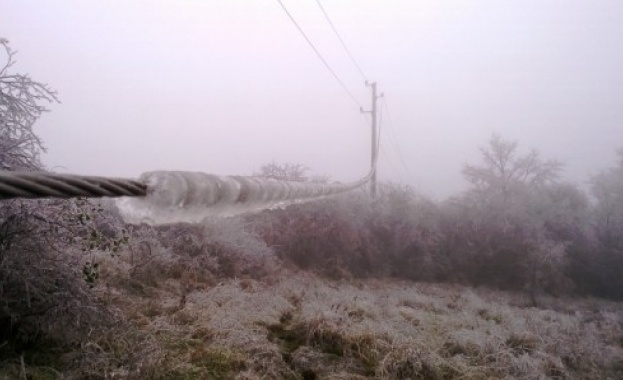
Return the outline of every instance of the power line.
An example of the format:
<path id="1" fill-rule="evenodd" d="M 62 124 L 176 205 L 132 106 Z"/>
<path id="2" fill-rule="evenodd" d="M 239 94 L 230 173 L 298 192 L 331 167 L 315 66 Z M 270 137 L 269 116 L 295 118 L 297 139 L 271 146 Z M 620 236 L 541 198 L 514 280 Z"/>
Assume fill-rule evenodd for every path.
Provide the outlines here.
<path id="1" fill-rule="evenodd" d="M 386 150 L 381 147 L 380 151 L 385 159 L 391 171 L 399 178 L 400 182 L 405 182 L 405 181 L 402 175 L 398 169 L 397 169 Z"/>
<path id="2" fill-rule="evenodd" d="M 399 170 L 396 169 L 393 162 L 390 157 L 389 153 L 385 151 L 382 147 L 380 143 L 381 137 L 381 133 L 384 117 L 383 109 L 381 108 L 379 111 L 378 133 L 377 148 L 376 147 L 377 152 L 377 157 L 379 153 L 383 153 L 384 156 L 388 164 L 391 169 L 399 178 L 403 183 L 404 180 Z"/>
<path id="3" fill-rule="evenodd" d="M 385 109 L 389 123 L 389 132 L 390 139 L 397 155 L 406 173 L 410 176 L 410 171 L 404 160 L 401 150 L 394 132 L 393 124 L 390 112 L 385 97 L 383 97 L 383 106 Z"/>
<path id="4" fill-rule="evenodd" d="M 344 83 L 335 72 L 328 63 L 319 51 L 314 45 L 282 2 L 281 0 L 276 0 L 280 5 L 289 18 L 299 31 L 305 39 L 309 45 L 314 51 L 318 57 L 340 85 L 346 92 L 353 101 L 361 108 L 363 107 L 359 101 L 355 97 L 348 89 Z"/>
<path id="5" fill-rule="evenodd" d="M 381 131 L 381 129 L 383 117 L 382 109 L 380 109 L 379 112 L 379 116 L 377 126 L 377 133 L 376 150 L 376 154 L 378 157 L 378 152 L 380 151 Z"/>
<path id="6" fill-rule="evenodd" d="M 320 2 L 320 0 L 316 0 L 317 3 L 324 15 L 329 24 L 337 37 L 341 43 L 345 51 L 365 81 L 367 81 L 367 77 L 364 73 L 360 66 L 357 62 L 354 57 L 351 53 L 347 46 L 335 27 L 328 14 Z"/>

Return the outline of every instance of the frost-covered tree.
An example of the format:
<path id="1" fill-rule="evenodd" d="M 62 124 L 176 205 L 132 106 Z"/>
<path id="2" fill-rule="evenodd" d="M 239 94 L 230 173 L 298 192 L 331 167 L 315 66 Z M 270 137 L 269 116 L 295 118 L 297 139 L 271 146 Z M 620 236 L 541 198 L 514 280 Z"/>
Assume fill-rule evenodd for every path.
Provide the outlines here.
<path id="1" fill-rule="evenodd" d="M 618 165 L 593 177 L 591 182 L 593 195 L 596 201 L 594 213 L 594 225 L 598 243 L 598 254 L 596 258 L 597 290 L 608 296 L 623 299 L 623 149 L 619 149 L 617 153 L 619 160 Z"/>
<path id="2" fill-rule="evenodd" d="M 269 163 L 261 166 L 258 172 L 254 173 L 255 176 L 279 180 L 296 181 L 306 181 L 309 179 L 307 175 L 308 170 L 310 169 L 300 164 L 293 164 L 289 163 L 281 164 L 274 162 Z"/>
<path id="3" fill-rule="evenodd" d="M 0 170 L 34 170 L 42 168 L 40 154 L 44 149 L 40 139 L 33 130 L 33 126 L 42 113 L 47 110 L 44 104 L 58 101 L 57 94 L 45 84 L 33 80 L 27 75 L 10 72 L 16 61 L 15 56 L 17 52 L 12 50 L 7 39 L 0 37 L 0 45 L 6 55 L 6 62 L 0 67 Z"/>
<path id="4" fill-rule="evenodd" d="M 505 288 L 525 288 L 534 297 L 538 289 L 560 290 L 569 286 L 564 274 L 567 242 L 552 227 L 561 228 L 566 220 L 575 220 L 577 214 L 582 212 L 582 199 L 578 200 L 573 186 L 557 182 L 563 165 L 556 160 L 543 160 L 535 149 L 522 155 L 516 143 L 494 135 L 487 146 L 481 148 L 482 160 L 480 164 L 466 164 L 462 172 L 472 186 L 469 190 L 451 202 L 452 227 L 448 239 L 451 245 L 447 252 L 458 267 L 464 268 L 470 281 L 480 282 Z"/>
<path id="5" fill-rule="evenodd" d="M 0 346 L 5 347 L 0 354 L 0 362 L 6 362 L 12 351 L 18 352 L 43 338 L 63 342 L 75 342 L 96 323 L 100 323 L 103 313 L 89 287 L 94 285 L 97 274 L 97 266 L 88 259 L 90 251 L 100 249 L 118 249 L 122 241 L 116 239 L 114 230 L 109 237 L 102 234 L 95 222 L 103 223 L 103 211 L 99 206 L 84 199 L 76 200 L 29 200 L 16 199 L 0 201 Z M 6 52 L 6 62 L 0 65 L 0 170 L 41 170 L 40 153 L 44 150 L 41 141 L 32 128 L 45 109 L 44 105 L 57 100 L 56 93 L 46 85 L 31 79 L 28 75 L 12 73 L 16 52 L 11 49 L 7 40 L 0 38 L 1 51 Z"/>
<path id="6" fill-rule="evenodd" d="M 607 247 L 619 250 L 623 253 L 623 148 L 618 150 L 619 164 L 615 167 L 601 173 L 592 178 L 592 193 L 597 201 L 596 214 L 596 225 L 600 240 Z"/>
<path id="7" fill-rule="evenodd" d="M 463 175 L 474 187 L 478 191 L 485 191 L 494 194 L 509 195 L 526 187 L 533 187 L 545 185 L 554 182 L 559 176 L 563 165 L 555 160 L 542 160 L 538 151 L 534 150 L 525 155 L 519 155 L 517 142 L 503 140 L 499 135 L 494 134 L 489 141 L 489 145 L 480 149 L 483 161 L 481 165 L 473 165 L 467 164 L 463 169 Z"/>

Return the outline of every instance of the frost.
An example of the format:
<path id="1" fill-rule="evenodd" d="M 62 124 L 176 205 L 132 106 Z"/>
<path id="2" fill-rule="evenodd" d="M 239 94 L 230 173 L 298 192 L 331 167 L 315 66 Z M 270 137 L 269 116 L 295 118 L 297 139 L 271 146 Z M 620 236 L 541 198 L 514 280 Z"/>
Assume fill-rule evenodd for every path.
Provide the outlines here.
<path id="1" fill-rule="evenodd" d="M 148 184 L 148 195 L 143 198 L 121 198 L 117 200 L 117 205 L 126 223 L 136 224 L 145 223 L 153 225 L 181 222 L 197 223 L 209 217 L 222 216 L 230 216 L 276 208 L 282 208 L 292 204 L 316 200 L 332 195 L 355 189 L 367 182 L 367 177 L 359 181 L 348 184 L 337 183 L 327 184 L 306 182 L 284 181 L 255 177 L 233 176 L 218 176 L 204 173 L 155 171 L 142 174 L 140 180 Z"/>

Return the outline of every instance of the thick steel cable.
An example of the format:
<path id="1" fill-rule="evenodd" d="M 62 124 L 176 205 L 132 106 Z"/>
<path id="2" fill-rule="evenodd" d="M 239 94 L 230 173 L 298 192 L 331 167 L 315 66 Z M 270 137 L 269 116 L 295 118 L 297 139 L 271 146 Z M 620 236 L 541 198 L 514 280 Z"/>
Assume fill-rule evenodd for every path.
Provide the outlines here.
<path id="1" fill-rule="evenodd" d="M 144 183 L 134 180 L 72 175 L 43 172 L 16 172 L 0 171 L 0 199 L 23 198 L 41 198 L 50 197 L 61 198 L 84 197 L 120 197 L 125 196 L 138 197 L 147 195 L 147 187 Z"/>
<path id="2" fill-rule="evenodd" d="M 148 196 L 143 198 L 123 198 L 117 201 L 120 213 L 128 223 L 136 224 L 145 223 L 154 225 L 180 222 L 197 223 L 208 217 L 221 216 L 229 216 L 275 208 L 285 207 L 292 204 L 313 201 L 357 189 L 370 181 L 373 170 L 366 177 L 351 183 L 334 183 L 328 184 L 307 182 L 285 181 L 255 177 L 237 176 L 218 176 L 204 173 L 161 171 L 145 173 L 139 179 L 148 186 Z"/>
<path id="3" fill-rule="evenodd" d="M 0 171 L 0 200 L 15 198 L 61 198 L 84 197 L 115 197 L 120 198 L 117 202 L 120 213 L 128 223 L 135 224 L 145 223 L 152 224 L 163 224 L 181 222 L 200 222 L 207 217 L 216 216 L 227 216 L 286 206 L 291 204 L 312 201 L 357 189 L 367 183 L 376 169 L 375 162 L 368 175 L 352 183 L 321 183 L 286 181 L 244 176 L 220 176 L 202 173 L 171 171 L 160 171 L 144 173 L 139 180 L 57 174 L 45 172 L 14 172 Z"/>

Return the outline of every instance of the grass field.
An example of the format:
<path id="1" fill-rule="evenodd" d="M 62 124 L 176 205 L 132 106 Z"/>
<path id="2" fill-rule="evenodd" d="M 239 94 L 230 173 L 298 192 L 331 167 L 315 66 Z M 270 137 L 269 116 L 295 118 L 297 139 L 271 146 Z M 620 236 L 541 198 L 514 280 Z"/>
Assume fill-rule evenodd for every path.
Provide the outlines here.
<path id="1" fill-rule="evenodd" d="M 4 363 L 0 378 L 52 379 L 62 377 L 116 379 L 134 378 L 177 379 L 355 379 L 372 378 L 395 379 L 531 379 L 546 378 L 569 379 L 623 378 L 623 305 L 597 300 L 540 298 L 538 307 L 530 307 L 524 295 L 458 286 L 389 280 L 327 280 L 306 272 L 280 269 L 264 280 L 230 278 L 217 282 L 190 280 L 183 274 L 165 275 L 154 272 L 130 275 L 122 260 L 107 260 L 103 265 L 102 280 L 97 289 L 107 303 L 117 309 L 118 323 L 114 327 L 93 332 L 92 339 L 57 356 L 37 349 L 26 361 L 39 364 L 24 366 L 19 362 Z M 62 362 L 68 370 L 64 371 L 57 364 Z"/>
<path id="2" fill-rule="evenodd" d="M 11 358 L 0 363 L 0 379 L 365 379 L 623 379 L 623 304 L 595 299 L 539 297 L 536 308 L 528 295 L 459 285 L 416 282 L 387 278 L 358 279 L 345 275 L 339 280 L 322 277 L 277 260 L 266 246 L 239 233 L 240 227 L 221 223 L 217 234 L 210 237 L 210 241 L 221 239 L 229 251 L 225 256 L 184 238 L 182 245 L 166 248 L 156 245 L 152 248 L 140 242 L 114 255 L 103 251 L 91 258 L 99 263 L 94 291 L 103 308 L 110 311 L 109 324 L 93 326 L 88 336 L 72 346 L 38 340 L 36 345 L 2 355 Z M 256 275 L 239 275 L 250 270 Z"/>

